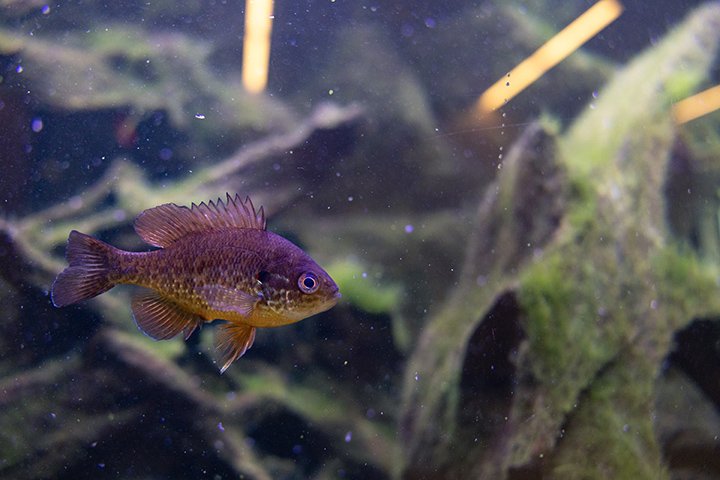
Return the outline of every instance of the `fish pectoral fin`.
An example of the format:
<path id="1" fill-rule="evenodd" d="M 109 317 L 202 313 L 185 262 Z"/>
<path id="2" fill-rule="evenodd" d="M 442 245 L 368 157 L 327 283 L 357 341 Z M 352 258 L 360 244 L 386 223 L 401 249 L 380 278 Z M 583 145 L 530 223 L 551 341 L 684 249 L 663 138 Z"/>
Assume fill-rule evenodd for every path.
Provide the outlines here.
<path id="1" fill-rule="evenodd" d="M 219 354 L 219 363 L 223 365 L 220 370 L 221 374 L 229 367 L 231 363 L 241 356 L 252 346 L 255 339 L 256 328 L 242 323 L 229 322 L 218 327 L 219 329 L 216 335 L 216 348 Z"/>
<path id="2" fill-rule="evenodd" d="M 187 339 L 197 326 L 203 323 L 203 319 L 197 315 L 184 309 L 174 302 L 151 290 L 143 289 L 141 293 L 135 294 L 132 299 L 132 310 L 135 321 L 139 329 L 147 335 L 156 340 L 171 339 L 183 331 Z"/>
<path id="3" fill-rule="evenodd" d="M 256 304 L 261 299 L 236 288 L 232 288 L 221 285 L 213 284 L 215 285 L 206 285 L 199 287 L 201 297 L 205 300 L 211 309 L 222 312 L 231 312 L 236 313 L 244 317 L 250 316 Z"/>

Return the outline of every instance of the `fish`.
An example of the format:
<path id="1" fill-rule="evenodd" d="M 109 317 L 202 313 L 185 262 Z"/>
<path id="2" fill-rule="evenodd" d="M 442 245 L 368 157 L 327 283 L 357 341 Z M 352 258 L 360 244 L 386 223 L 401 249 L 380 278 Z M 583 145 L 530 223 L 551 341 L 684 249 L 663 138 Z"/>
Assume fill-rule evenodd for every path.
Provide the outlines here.
<path id="1" fill-rule="evenodd" d="M 138 329 L 155 340 L 171 339 L 182 333 L 186 341 L 199 326 L 215 320 L 226 320 L 218 327 L 215 340 L 221 374 L 253 345 L 257 328 L 277 327 L 294 323 L 333 307 L 341 296 L 338 286 L 327 272 L 299 247 L 283 237 L 267 230 L 264 209 L 256 210 L 251 200 L 227 193 L 226 198 L 187 207 L 169 203 L 145 210 L 134 221 L 135 232 L 147 243 L 158 249 L 142 252 L 124 251 L 91 236 L 74 230 L 70 232 L 66 250 L 67 267 L 59 273 L 51 288 L 51 301 L 55 307 L 63 307 L 95 297 L 121 283 L 139 286 L 131 298 L 131 310 Z"/>

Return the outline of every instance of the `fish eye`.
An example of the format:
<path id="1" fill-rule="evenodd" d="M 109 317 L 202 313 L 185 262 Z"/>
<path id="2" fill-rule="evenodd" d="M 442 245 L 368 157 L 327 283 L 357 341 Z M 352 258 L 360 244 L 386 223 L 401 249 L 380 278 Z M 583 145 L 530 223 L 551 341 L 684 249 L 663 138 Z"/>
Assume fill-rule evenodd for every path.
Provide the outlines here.
<path id="1" fill-rule="evenodd" d="M 303 293 L 310 294 L 314 293 L 319 287 L 319 282 L 315 274 L 310 272 L 306 272 L 301 275 L 298 279 L 298 287 Z"/>
<path id="2" fill-rule="evenodd" d="M 261 283 L 265 283 L 269 280 L 271 275 L 270 272 L 264 270 L 259 272 L 257 276 L 257 280 Z"/>

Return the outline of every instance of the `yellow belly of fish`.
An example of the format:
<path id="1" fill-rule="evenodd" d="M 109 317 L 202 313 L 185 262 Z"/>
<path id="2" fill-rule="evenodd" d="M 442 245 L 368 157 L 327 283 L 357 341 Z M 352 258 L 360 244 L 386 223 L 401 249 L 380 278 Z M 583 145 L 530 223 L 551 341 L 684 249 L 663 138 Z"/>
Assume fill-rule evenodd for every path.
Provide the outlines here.
<path id="1" fill-rule="evenodd" d="M 244 316 L 234 312 L 220 311 L 210 309 L 206 309 L 196 312 L 201 316 L 208 321 L 220 319 L 238 323 L 241 323 L 255 327 L 267 328 L 283 326 L 294 323 L 302 319 L 282 314 L 261 305 L 259 305 L 250 315 Z"/>

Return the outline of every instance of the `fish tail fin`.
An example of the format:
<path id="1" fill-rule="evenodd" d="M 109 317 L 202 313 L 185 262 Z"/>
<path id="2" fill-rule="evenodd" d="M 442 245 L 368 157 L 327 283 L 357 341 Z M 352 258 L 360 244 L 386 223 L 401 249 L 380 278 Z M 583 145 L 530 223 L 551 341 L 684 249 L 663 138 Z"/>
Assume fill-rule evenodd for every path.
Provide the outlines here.
<path id="1" fill-rule="evenodd" d="M 73 230 L 69 235 L 66 253 L 69 266 L 58 275 L 53 284 L 51 291 L 51 298 L 54 305 L 60 307 L 68 305 L 97 296 L 113 287 L 114 283 L 109 280 L 110 266 L 115 248 L 88 235 Z"/>
<path id="2" fill-rule="evenodd" d="M 216 344 L 219 355 L 219 361 L 223 364 L 220 370 L 221 374 L 238 358 L 242 356 L 252 345 L 255 338 L 256 328 L 242 323 L 229 322 L 219 326 L 216 336 Z"/>

